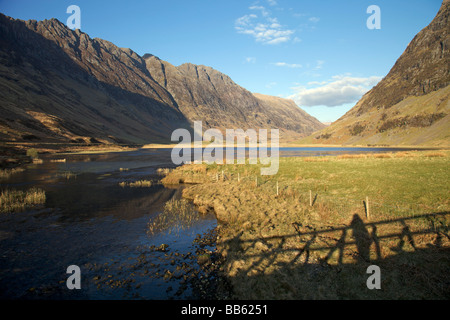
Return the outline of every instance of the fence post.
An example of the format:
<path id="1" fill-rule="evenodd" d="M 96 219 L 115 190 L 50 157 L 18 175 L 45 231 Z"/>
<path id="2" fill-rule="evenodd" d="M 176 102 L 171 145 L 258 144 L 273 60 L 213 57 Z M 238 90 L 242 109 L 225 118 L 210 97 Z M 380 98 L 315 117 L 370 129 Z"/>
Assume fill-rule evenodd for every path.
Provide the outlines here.
<path id="1" fill-rule="evenodd" d="M 257 188 L 258 186 L 258 179 L 256 175 L 255 180 L 255 184 Z"/>
<path id="2" fill-rule="evenodd" d="M 238 171 L 238 182 L 240 182 L 240 173 Z"/>
<path id="3" fill-rule="evenodd" d="M 224 178 L 224 171 L 222 169 L 222 181 L 226 180 Z"/>
<path id="4" fill-rule="evenodd" d="M 369 199 L 367 195 L 366 198 L 366 216 L 369 221 L 370 219 L 370 214 Z"/>
<path id="5" fill-rule="evenodd" d="M 276 188 L 277 192 L 277 197 L 279 194 L 279 185 L 277 180 Z"/>

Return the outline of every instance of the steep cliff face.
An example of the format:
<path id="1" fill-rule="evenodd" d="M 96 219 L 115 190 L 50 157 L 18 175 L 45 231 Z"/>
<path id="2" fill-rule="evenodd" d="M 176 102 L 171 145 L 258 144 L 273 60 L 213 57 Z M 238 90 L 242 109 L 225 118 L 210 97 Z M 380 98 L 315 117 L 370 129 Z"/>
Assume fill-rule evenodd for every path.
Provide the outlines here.
<path id="1" fill-rule="evenodd" d="M 274 110 L 267 103 L 263 103 L 248 91 L 234 83 L 229 77 L 209 67 L 186 64 L 176 67 L 151 55 L 140 56 L 129 49 L 120 48 L 109 42 L 101 39 L 93 39 L 79 30 L 73 31 L 57 20 L 27 21 L 16 20 L 0 14 L 0 109 L 2 116 L 0 120 L 0 139 L 4 141 L 38 141 L 131 143 L 169 142 L 172 131 L 178 128 L 190 128 L 193 121 L 202 120 L 206 128 L 278 128 L 287 135 L 304 136 L 322 127 L 319 121 L 309 117 L 306 125 L 303 118 L 306 114 L 293 108 L 289 123 L 284 123 Z"/>
<path id="2" fill-rule="evenodd" d="M 0 139 L 5 140 L 39 140 L 85 142 L 95 141 L 106 142 L 143 143 L 149 141 L 164 142 L 176 127 L 189 127 L 189 123 L 181 113 L 167 91 L 152 80 L 146 69 L 144 60 L 129 49 L 121 49 L 106 41 L 90 38 L 82 32 L 69 30 L 61 23 L 55 19 L 38 22 L 15 20 L 0 14 L 0 90 L 1 128 Z"/>
<path id="3" fill-rule="evenodd" d="M 448 145 L 450 134 L 450 104 L 449 100 L 450 68 L 450 39 L 449 35 L 450 27 L 449 21 L 450 7 L 450 0 L 445 0 L 433 21 L 416 35 L 385 78 L 366 94 L 362 98 L 349 112 L 329 127 L 309 138 L 307 142 L 359 144 L 427 144 Z"/>
<path id="4" fill-rule="evenodd" d="M 177 102 L 181 112 L 190 120 L 203 120 L 206 127 L 223 129 L 230 128 L 239 128 L 243 129 L 256 128 L 276 128 L 281 129 L 283 137 L 292 137 L 305 136 L 324 127 L 319 121 L 302 110 L 292 101 L 280 98 L 254 94 L 236 84 L 226 75 L 210 67 L 186 63 L 180 66 L 176 67 L 151 55 L 146 55 L 145 58 L 149 72 L 158 83 L 169 91 Z"/>

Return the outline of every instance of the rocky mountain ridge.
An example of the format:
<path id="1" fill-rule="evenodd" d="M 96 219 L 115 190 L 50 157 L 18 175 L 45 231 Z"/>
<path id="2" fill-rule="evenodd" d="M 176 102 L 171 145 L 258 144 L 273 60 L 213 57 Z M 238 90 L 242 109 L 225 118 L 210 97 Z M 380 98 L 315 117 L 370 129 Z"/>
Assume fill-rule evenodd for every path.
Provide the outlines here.
<path id="1" fill-rule="evenodd" d="M 177 67 L 150 54 L 141 56 L 129 49 L 120 48 L 108 41 L 97 38 L 93 39 L 79 30 L 72 31 L 56 19 L 40 21 L 27 21 L 17 20 L 0 14 L 0 108 L 2 115 L 0 122 L 0 139 L 4 141 L 47 141 L 62 142 L 147 143 L 169 142 L 171 133 L 178 128 L 191 128 L 193 121 L 204 121 L 204 128 L 242 128 L 277 128 L 285 138 L 306 136 L 324 126 L 296 106 L 285 109 L 262 100 L 232 81 L 230 77 L 212 68 L 187 63 Z"/>

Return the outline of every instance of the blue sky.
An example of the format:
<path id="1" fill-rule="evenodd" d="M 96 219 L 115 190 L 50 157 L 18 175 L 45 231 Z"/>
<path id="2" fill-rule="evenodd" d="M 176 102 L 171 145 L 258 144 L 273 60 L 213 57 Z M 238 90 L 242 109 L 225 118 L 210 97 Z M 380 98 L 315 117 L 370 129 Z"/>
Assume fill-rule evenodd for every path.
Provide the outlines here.
<path id="1" fill-rule="evenodd" d="M 130 0 L 126 1 L 0 0 L 0 12 L 14 18 L 39 20 L 56 18 L 65 23 L 70 15 L 65 12 L 69 5 L 78 5 L 81 10 L 81 30 L 93 38 L 97 37 L 110 41 L 119 46 L 130 48 L 139 54 L 151 53 L 175 65 L 188 62 L 210 66 L 228 75 L 238 84 L 250 91 L 293 99 L 304 110 L 324 122 L 335 121 L 352 107 L 360 97 L 386 75 L 415 35 L 432 21 L 441 4 L 442 0 L 313 0 L 309 1 L 299 0 L 183 0 L 146 1 Z M 365 23 L 371 15 L 366 12 L 369 5 L 377 5 L 381 11 L 381 29 L 369 30 Z"/>

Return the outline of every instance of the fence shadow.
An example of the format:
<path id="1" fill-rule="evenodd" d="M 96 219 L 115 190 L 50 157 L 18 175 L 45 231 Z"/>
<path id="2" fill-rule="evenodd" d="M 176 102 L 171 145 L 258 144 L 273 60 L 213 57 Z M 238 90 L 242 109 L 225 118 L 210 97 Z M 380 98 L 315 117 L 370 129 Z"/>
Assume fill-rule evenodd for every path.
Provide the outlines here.
<path id="1" fill-rule="evenodd" d="M 294 233 L 286 235 L 242 239 L 242 233 L 224 243 L 226 250 L 239 253 L 229 259 L 227 266 L 236 296 L 248 299 L 444 299 L 450 298 L 450 239 L 447 219 L 450 212 L 442 212 L 374 222 L 364 222 L 356 213 L 348 225 L 320 229 L 303 225 L 299 222 L 293 223 Z M 369 276 L 366 271 L 369 265 L 378 265 L 381 270 L 382 285 L 380 290 L 368 290 L 366 283 Z"/>

